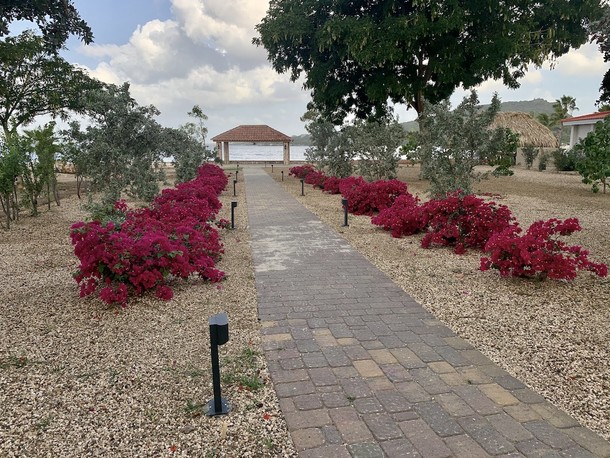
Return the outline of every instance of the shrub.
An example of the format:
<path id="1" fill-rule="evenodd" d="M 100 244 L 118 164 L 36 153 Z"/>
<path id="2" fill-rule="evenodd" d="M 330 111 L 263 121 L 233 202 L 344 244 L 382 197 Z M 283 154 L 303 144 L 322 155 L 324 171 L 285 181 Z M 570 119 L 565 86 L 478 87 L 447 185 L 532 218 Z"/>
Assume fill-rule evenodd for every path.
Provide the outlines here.
<path id="1" fill-rule="evenodd" d="M 489 257 L 481 257 L 480 268 L 483 271 L 493 268 L 499 270 L 501 276 L 526 277 L 543 279 L 547 278 L 570 280 L 574 279 L 578 270 L 589 270 L 602 277 L 607 276 L 607 265 L 590 262 L 587 251 L 578 246 L 570 246 L 559 240 L 557 236 L 566 236 L 581 230 L 578 220 L 574 217 L 565 220 L 553 219 L 533 223 L 523 235 L 519 235 L 522 231 L 520 227 L 512 226 L 507 228 L 503 231 L 492 236 L 487 243 L 484 250 L 489 253 Z"/>
<path id="2" fill-rule="evenodd" d="M 398 180 L 380 180 L 370 183 L 361 178 L 348 177 L 342 180 L 340 187 L 341 194 L 348 200 L 348 211 L 356 215 L 372 215 L 391 206 L 399 195 L 407 193 L 407 184 Z"/>
<path id="3" fill-rule="evenodd" d="M 579 154 L 573 150 L 565 151 L 558 149 L 552 152 L 555 169 L 559 171 L 576 171 L 579 159 Z"/>
<path id="4" fill-rule="evenodd" d="M 308 175 L 314 171 L 315 171 L 315 167 L 311 164 L 303 164 L 305 165 L 295 166 L 290 168 L 289 171 L 289 176 L 293 176 L 299 179 L 305 179 Z"/>
<path id="5" fill-rule="evenodd" d="M 445 198 L 432 200 L 424 204 L 424 210 L 427 214 L 428 222 L 428 230 L 421 243 L 422 247 L 428 248 L 433 245 L 448 246 L 453 246 L 456 254 L 464 254 L 467 247 L 482 249 L 493 234 L 500 232 L 514 224 L 515 219 L 507 206 L 485 201 L 471 194 L 464 195 L 457 191 L 452 193 L 448 193 Z"/>
<path id="6" fill-rule="evenodd" d="M 225 275 L 214 266 L 220 259 L 223 249 L 218 233 L 211 223 L 221 206 L 217 196 L 226 186 L 227 178 L 219 167 L 207 164 L 199 168 L 198 177 L 190 182 L 179 184 L 175 189 L 167 190 L 156 197 L 150 207 L 129 212 L 124 202 L 117 202 L 113 213 L 122 213 L 123 223 L 93 221 L 88 223 L 78 222 L 71 227 L 71 238 L 75 253 L 81 263 L 74 279 L 80 284 L 81 298 L 98 291 L 101 299 L 107 303 L 125 306 L 131 292 L 140 295 L 149 290 L 154 290 L 158 298 L 170 300 L 173 294 L 166 281 L 171 277 L 187 279 L 194 272 L 208 281 L 220 281 Z"/>
<path id="7" fill-rule="evenodd" d="M 310 184 L 315 188 L 315 187 L 323 189 L 325 180 L 326 180 L 326 175 L 322 171 L 314 170 L 308 174 L 305 179 L 305 183 Z"/>
<path id="8" fill-rule="evenodd" d="M 419 204 L 419 199 L 408 192 L 397 197 L 392 206 L 383 210 L 376 216 L 371 219 L 372 224 L 380 226 L 387 231 L 391 231 L 392 237 L 401 237 L 407 235 L 412 235 L 421 232 L 427 227 L 428 219 L 428 214 L 424 211 L 424 207 Z"/>
<path id="9" fill-rule="evenodd" d="M 338 177 L 332 176 L 326 178 L 324 182 L 323 191 L 332 194 L 339 194 L 340 192 L 340 185 L 342 181 L 342 179 Z"/>
<path id="10" fill-rule="evenodd" d="M 527 146 L 523 147 L 522 152 L 524 157 L 526 168 L 529 170 L 532 166 L 535 160 L 539 153 L 539 149 L 531 145 L 525 145 Z M 542 156 L 541 159 L 542 161 Z"/>
<path id="11" fill-rule="evenodd" d="M 539 171 L 543 171 L 547 169 L 547 165 L 549 158 L 550 157 L 546 154 L 542 154 L 539 159 L 538 168 Z"/>

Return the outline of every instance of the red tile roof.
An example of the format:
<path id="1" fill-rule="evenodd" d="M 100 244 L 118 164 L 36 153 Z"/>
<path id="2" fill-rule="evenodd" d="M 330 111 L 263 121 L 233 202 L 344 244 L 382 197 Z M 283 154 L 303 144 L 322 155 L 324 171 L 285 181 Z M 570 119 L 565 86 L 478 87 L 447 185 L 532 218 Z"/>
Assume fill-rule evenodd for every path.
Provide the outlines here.
<path id="1" fill-rule="evenodd" d="M 563 119 L 562 118 L 561 123 L 575 122 L 586 121 L 595 121 L 603 119 L 609 115 L 610 115 L 610 111 L 603 111 L 585 115 Z"/>
<path id="2" fill-rule="evenodd" d="M 266 125 L 241 125 L 218 135 L 212 138 L 212 141 L 217 142 L 288 142 L 292 141 L 292 138 Z"/>

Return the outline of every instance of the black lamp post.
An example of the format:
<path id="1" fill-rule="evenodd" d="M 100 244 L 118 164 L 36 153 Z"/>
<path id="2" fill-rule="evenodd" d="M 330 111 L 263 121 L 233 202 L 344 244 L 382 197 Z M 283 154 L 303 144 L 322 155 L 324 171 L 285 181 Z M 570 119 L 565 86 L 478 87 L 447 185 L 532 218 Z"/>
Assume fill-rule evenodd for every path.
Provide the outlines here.
<path id="1" fill-rule="evenodd" d="M 304 196 L 304 179 L 302 179 L 300 180 L 301 184 L 301 196 Z"/>
<path id="2" fill-rule="evenodd" d="M 234 229 L 235 229 L 235 223 L 234 218 L 235 208 L 237 207 L 237 203 L 236 201 L 232 201 L 231 204 L 231 228 Z"/>
<path id="3" fill-rule="evenodd" d="M 344 211 L 344 224 L 341 226 L 344 227 L 348 227 L 348 199 L 344 198 L 342 198 L 341 201 Z"/>
<path id="4" fill-rule="evenodd" d="M 281 180 L 283 183 L 284 179 L 284 172 L 282 169 L 281 174 Z"/>
<path id="5" fill-rule="evenodd" d="M 275 165 L 271 164 L 271 168 L 272 174 L 274 171 L 274 166 Z"/>
<path id="6" fill-rule="evenodd" d="M 228 318 L 227 313 L 219 313 L 209 318 L 210 342 L 213 383 L 213 390 L 214 398 L 208 402 L 208 409 L 205 415 L 212 416 L 230 413 L 231 407 L 226 400 L 221 397 L 220 374 L 220 368 L 218 352 L 218 346 L 223 345 L 229 341 Z"/>
<path id="7" fill-rule="evenodd" d="M 236 186 L 237 180 L 233 180 L 233 191 L 235 197 L 236 195 Z"/>
<path id="8" fill-rule="evenodd" d="M 239 172 L 239 170 L 236 170 L 236 176 L 235 174 L 236 180 L 238 180 Z"/>

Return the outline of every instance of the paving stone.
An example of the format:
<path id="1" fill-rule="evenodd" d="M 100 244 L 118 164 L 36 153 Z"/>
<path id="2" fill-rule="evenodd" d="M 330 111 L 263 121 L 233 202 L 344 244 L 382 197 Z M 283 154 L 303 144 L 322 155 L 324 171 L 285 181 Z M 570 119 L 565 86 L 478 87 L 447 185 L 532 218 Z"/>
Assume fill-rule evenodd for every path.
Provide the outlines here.
<path id="1" fill-rule="evenodd" d="M 556 407 L 546 401 L 545 403 L 533 404 L 530 407 L 539 414 L 542 418 L 558 428 L 576 427 L 581 425 L 575 419 Z"/>
<path id="2" fill-rule="evenodd" d="M 428 425 L 432 429 L 441 437 L 463 434 L 463 431 L 459 424 L 445 411 L 441 405 L 434 401 L 428 401 L 415 404 L 414 409 L 419 415 Z"/>
<path id="3" fill-rule="evenodd" d="M 469 385 L 465 386 L 453 387 L 453 392 L 459 396 L 463 400 L 476 412 L 481 415 L 488 415 L 502 412 L 502 408 L 490 400 L 491 399 L 482 393 L 477 386 Z"/>
<path id="4" fill-rule="evenodd" d="M 457 421 L 467 434 L 489 453 L 493 455 L 498 455 L 504 453 L 509 453 L 515 450 L 514 446 L 498 431 L 483 417 L 477 416 L 458 417 Z"/>
<path id="5" fill-rule="evenodd" d="M 326 367 L 320 368 L 312 368 L 307 370 L 306 372 L 311 380 L 315 386 L 321 386 L 334 385 L 338 383 L 337 378 L 334 373 L 330 368 Z"/>
<path id="6" fill-rule="evenodd" d="M 527 388 L 527 386 L 523 383 L 514 377 L 510 375 L 502 375 L 494 378 L 494 382 L 498 384 L 504 388 L 508 390 L 512 390 L 521 389 Z"/>
<path id="7" fill-rule="evenodd" d="M 272 372 L 273 381 L 276 383 L 281 383 L 301 381 L 308 380 L 309 376 L 305 369 L 294 369 L 290 370 L 278 369 L 274 369 Z"/>
<path id="8" fill-rule="evenodd" d="M 410 411 L 405 411 L 393 413 L 391 415 L 394 420 L 399 423 L 402 422 L 417 419 L 419 418 L 419 415 L 413 410 L 408 410 Z"/>
<path id="9" fill-rule="evenodd" d="M 286 383 L 280 383 L 274 384 L 277 395 L 281 398 L 305 394 L 310 394 L 315 392 L 315 388 L 313 384 L 309 381 L 302 381 Z"/>
<path id="10" fill-rule="evenodd" d="M 373 438 L 372 434 L 364 422 L 359 416 L 356 410 L 351 406 L 328 410 L 328 412 L 333 421 L 333 423 L 341 435 L 346 444 L 352 444 L 372 440 Z"/>
<path id="11" fill-rule="evenodd" d="M 405 395 L 408 400 L 413 403 L 419 402 L 426 401 L 431 399 L 431 395 L 422 388 L 417 382 L 413 381 L 397 383 L 396 382 L 395 386 L 398 391 Z"/>
<path id="12" fill-rule="evenodd" d="M 511 393 L 500 386 L 496 384 L 488 384 L 486 385 L 479 385 L 479 390 L 496 403 L 502 406 L 506 406 L 515 405 L 519 403 L 518 399 L 514 397 Z"/>
<path id="13" fill-rule="evenodd" d="M 432 362 L 428 364 L 428 367 L 434 372 L 438 374 L 451 373 L 456 373 L 456 370 L 452 365 L 445 361 L 440 361 L 442 362 Z"/>
<path id="14" fill-rule="evenodd" d="M 518 390 L 512 390 L 511 393 L 520 401 L 527 404 L 537 404 L 547 402 L 544 397 L 543 397 L 529 388 Z"/>
<path id="15" fill-rule="evenodd" d="M 321 430 L 324 435 L 325 441 L 328 444 L 342 444 L 342 439 L 338 430 L 334 425 L 322 426 Z"/>
<path id="16" fill-rule="evenodd" d="M 366 360 L 361 360 L 353 361 L 353 365 L 362 377 L 366 378 L 383 376 L 384 375 L 382 371 L 377 364 L 371 359 Z"/>
<path id="17" fill-rule="evenodd" d="M 353 458 L 384 458 L 384 454 L 382 449 L 378 444 L 371 442 L 364 443 L 350 444 L 346 447 Z"/>
<path id="18" fill-rule="evenodd" d="M 323 409 L 312 410 L 291 412 L 284 412 L 287 424 L 290 430 L 294 430 L 318 427 L 322 427 L 331 423 L 331 419 L 327 410 Z"/>
<path id="19" fill-rule="evenodd" d="M 380 364 L 380 368 L 388 379 L 392 382 L 401 382 L 414 380 L 410 374 L 402 365 L 398 364 Z"/>
<path id="20" fill-rule="evenodd" d="M 320 352 L 321 348 L 316 339 L 310 339 L 296 340 L 296 347 L 300 353 L 309 353 Z"/>
<path id="21" fill-rule="evenodd" d="M 562 431 L 578 444 L 597 456 L 604 457 L 610 457 L 610 443 L 609 443 L 596 433 L 588 429 L 581 426 L 565 429 Z"/>
<path id="22" fill-rule="evenodd" d="M 398 363 L 398 361 L 394 355 L 387 349 L 383 348 L 384 349 L 373 349 L 367 350 L 370 356 L 377 364 L 382 365 L 393 365 Z"/>
<path id="23" fill-rule="evenodd" d="M 521 442 L 533 438 L 532 434 L 522 426 L 522 425 L 509 415 L 505 413 L 500 413 L 498 414 L 490 415 L 486 417 L 492 426 L 508 439 L 513 442 Z"/>
<path id="24" fill-rule="evenodd" d="M 359 342 L 363 347 L 364 348 L 368 350 L 372 349 L 376 349 L 385 348 L 385 346 L 380 341 L 376 340 L 368 340 L 364 341 Z"/>
<path id="25" fill-rule="evenodd" d="M 321 397 L 323 403 L 325 407 L 329 408 L 333 408 L 349 406 L 351 403 L 350 398 L 342 391 L 339 392 L 323 393 Z"/>
<path id="26" fill-rule="evenodd" d="M 413 404 L 406 395 L 398 391 L 385 391 L 381 392 L 377 392 L 376 397 L 382 405 L 387 412 L 392 413 L 400 412 L 405 411 L 412 410 Z"/>
<path id="27" fill-rule="evenodd" d="M 351 379 L 340 379 L 339 382 L 342 387 L 344 392 L 347 397 L 355 399 L 363 397 L 369 397 L 373 395 L 372 391 L 368 385 L 364 380 L 357 378 Z"/>
<path id="28" fill-rule="evenodd" d="M 343 445 L 329 445 L 303 451 L 299 453 L 299 458 L 320 458 L 324 457 L 341 458 L 352 458 L 352 455 L 347 451 L 347 447 Z"/>
<path id="29" fill-rule="evenodd" d="M 421 360 L 427 363 L 438 361 L 442 361 L 443 359 L 438 353 L 434 351 L 432 347 L 422 342 L 418 343 L 414 343 L 409 345 L 409 349 L 415 353 Z"/>
<path id="30" fill-rule="evenodd" d="M 308 428 L 302 429 L 295 430 L 291 432 L 291 437 L 295 446 L 298 451 L 302 451 L 308 449 L 319 447 L 325 443 L 325 438 L 323 432 L 318 428 Z"/>
<path id="31" fill-rule="evenodd" d="M 337 339 L 337 343 L 342 346 L 348 346 L 355 345 L 359 344 L 358 340 L 350 337 L 351 338 L 341 338 Z"/>
<path id="32" fill-rule="evenodd" d="M 320 394 L 314 393 L 316 394 L 311 394 L 296 396 L 292 398 L 296 409 L 299 410 L 309 410 L 318 409 L 323 407 L 323 405 Z"/>
<path id="33" fill-rule="evenodd" d="M 297 358 L 281 359 L 280 358 L 279 363 L 282 368 L 282 369 L 287 370 L 303 368 L 304 366 L 303 360 L 299 357 Z"/>
<path id="34" fill-rule="evenodd" d="M 357 345 L 342 346 L 343 350 L 348 357 L 349 358 L 354 361 L 359 360 L 365 360 L 370 359 L 370 355 L 366 349 L 359 344 Z"/>
<path id="35" fill-rule="evenodd" d="M 523 423 L 536 420 L 540 420 L 542 417 L 534 410 L 530 406 L 526 404 L 521 403 L 513 406 L 508 406 L 504 407 L 504 411 L 512 417 L 518 422 Z"/>
<path id="36" fill-rule="evenodd" d="M 457 372 L 465 379 L 467 384 L 490 384 L 493 382 L 492 378 L 485 374 L 475 367 L 470 366 L 468 367 L 460 367 Z"/>
<path id="37" fill-rule="evenodd" d="M 328 362 L 325 357 L 320 351 L 315 353 L 302 354 L 302 359 L 303 363 L 306 368 L 324 367 L 328 366 Z"/>
<path id="38" fill-rule="evenodd" d="M 366 397 L 365 398 L 361 398 L 353 400 L 353 405 L 360 414 L 365 414 L 376 413 L 384 411 L 384 408 L 376 397 Z"/>
<path id="39" fill-rule="evenodd" d="M 352 365 L 352 361 L 346 355 L 342 348 L 337 346 L 338 347 L 330 347 L 322 348 L 322 352 L 327 359 L 328 363 L 331 367 L 348 366 Z"/>
<path id="40" fill-rule="evenodd" d="M 366 414 L 362 416 L 363 419 L 377 441 L 384 441 L 386 440 L 404 438 L 403 434 L 396 421 L 387 413 L 375 413 L 373 414 Z"/>
<path id="41" fill-rule="evenodd" d="M 381 446 L 386 455 L 387 458 L 417 458 L 421 456 L 417 451 L 411 442 L 406 439 L 396 439 L 382 442 Z"/>
<path id="42" fill-rule="evenodd" d="M 555 449 L 567 449 L 576 446 L 576 443 L 563 431 L 555 428 L 545 421 L 531 421 L 522 425 L 535 436 L 539 440 Z"/>
<path id="43" fill-rule="evenodd" d="M 546 444 L 545 444 L 537 439 L 532 439 L 515 444 L 517 450 L 523 454 L 528 457 L 562 457 L 559 453 Z"/>
<path id="44" fill-rule="evenodd" d="M 377 392 L 391 390 L 395 389 L 394 385 L 384 374 L 383 376 L 371 378 L 366 378 L 365 380 L 369 387 L 373 392 Z"/>
<path id="45" fill-rule="evenodd" d="M 462 399 L 454 393 L 442 393 L 444 394 L 437 395 L 435 399 L 443 408 L 448 414 L 457 417 L 463 416 L 474 415 L 474 410 Z"/>
<path id="46" fill-rule="evenodd" d="M 340 366 L 342 367 L 338 367 L 332 368 L 332 370 L 335 375 L 338 379 L 346 379 L 357 378 L 359 375 L 358 371 L 352 366 Z"/>
<path id="47" fill-rule="evenodd" d="M 452 436 L 444 439 L 445 443 L 456 457 L 481 458 L 488 457 L 489 455 L 479 444 L 467 435 L 460 435 L 456 436 Z"/>
<path id="48" fill-rule="evenodd" d="M 399 425 L 404 434 L 407 438 L 415 447 L 422 456 L 428 458 L 443 458 L 453 456 L 452 452 L 445 444 L 422 419 L 401 422 Z"/>
<path id="49" fill-rule="evenodd" d="M 412 369 L 409 371 L 415 381 L 420 384 L 425 391 L 432 395 L 435 395 L 451 391 L 451 387 L 444 382 L 438 375 L 426 367 L 421 369 Z"/>

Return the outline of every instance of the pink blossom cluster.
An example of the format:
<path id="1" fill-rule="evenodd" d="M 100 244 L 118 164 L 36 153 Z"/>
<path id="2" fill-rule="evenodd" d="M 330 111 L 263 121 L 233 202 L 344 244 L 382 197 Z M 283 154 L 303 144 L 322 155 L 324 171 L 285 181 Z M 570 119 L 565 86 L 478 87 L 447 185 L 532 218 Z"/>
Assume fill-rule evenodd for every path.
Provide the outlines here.
<path id="1" fill-rule="evenodd" d="M 397 180 L 381 180 L 370 183 L 359 177 L 338 178 L 325 176 L 311 165 L 291 168 L 291 175 L 302 177 L 308 182 L 332 194 L 341 193 L 348 201 L 348 212 L 359 215 L 370 215 L 372 224 L 380 226 L 394 237 L 424 233 L 421 244 L 425 248 L 436 246 L 453 246 L 455 254 L 464 254 L 467 248 L 481 249 L 489 255 L 481 258 L 480 270 L 497 269 L 502 276 L 549 278 L 570 280 L 574 279 L 578 270 L 588 270 L 602 277 L 607 276 L 608 269 L 605 264 L 591 262 L 588 258 L 588 252 L 579 246 L 570 246 L 557 238 L 581 230 L 578 219 L 570 218 L 563 221 L 556 219 L 535 222 L 521 235 L 523 231 L 507 206 L 484 200 L 474 195 L 465 195 L 460 191 L 449 193 L 444 197 L 421 203 L 419 199 L 408 192 L 406 184 Z"/>
<path id="2" fill-rule="evenodd" d="M 71 240 L 80 263 L 75 279 L 80 285 L 81 298 L 97 292 L 104 302 L 126 306 L 130 292 L 140 295 L 149 290 L 154 290 L 157 297 L 167 301 L 173 297 L 173 291 L 167 283 L 170 277 L 187 279 L 192 273 L 212 282 L 221 281 L 225 274 L 215 267 L 223 252 L 223 246 L 213 222 L 221 206 L 218 196 L 226 187 L 228 180 L 221 168 L 210 163 L 199 167 L 197 179 L 179 184 L 174 188 L 165 190 L 155 198 L 149 207 L 130 211 L 124 201 L 118 201 L 114 209 L 124 214 L 125 220 L 120 226 L 112 222 L 102 224 L 98 221 L 75 223 L 71 228 Z M 215 223 L 222 227 L 224 222 Z"/>

